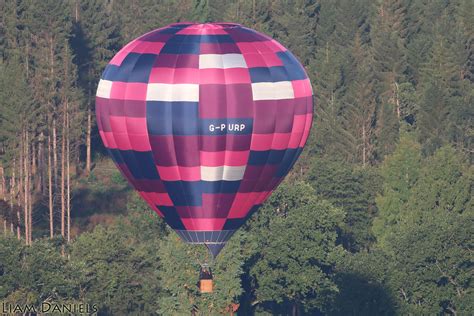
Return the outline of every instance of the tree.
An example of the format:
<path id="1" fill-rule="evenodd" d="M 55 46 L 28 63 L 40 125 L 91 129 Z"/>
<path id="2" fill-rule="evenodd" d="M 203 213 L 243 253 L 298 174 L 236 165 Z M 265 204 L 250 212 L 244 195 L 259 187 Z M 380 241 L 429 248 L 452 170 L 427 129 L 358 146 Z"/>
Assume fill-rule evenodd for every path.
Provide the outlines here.
<path id="1" fill-rule="evenodd" d="M 337 287 L 331 279 L 331 272 L 334 268 L 335 260 L 341 249 L 336 247 L 337 229 L 342 223 L 345 214 L 341 209 L 333 207 L 329 202 L 316 198 L 314 190 L 307 184 L 303 183 L 284 184 L 270 200 L 258 215 L 255 222 L 251 224 L 253 237 L 259 246 L 259 250 L 256 254 L 250 272 L 254 282 L 256 300 L 265 308 L 265 303 L 276 302 L 279 311 L 289 309 L 294 316 L 301 310 L 309 311 L 314 310 L 324 311 L 325 306 L 334 296 L 337 291 Z M 259 225 L 267 221 L 269 225 Z M 259 220 L 262 216 L 264 221 Z M 277 203 L 277 208 L 273 207 Z"/>
<path id="2" fill-rule="evenodd" d="M 377 190 L 377 184 L 381 182 L 379 177 L 365 169 L 361 169 L 355 168 L 337 159 L 323 158 L 316 157 L 311 160 L 311 168 L 308 173 L 308 180 L 314 189 L 317 195 L 331 202 L 334 206 L 342 208 L 346 214 L 339 241 L 347 250 L 355 252 L 365 248 L 369 248 L 374 239 L 370 231 L 372 220 L 376 212 L 375 201 L 375 193 Z"/>
<path id="3" fill-rule="evenodd" d="M 114 52 L 117 48 L 118 37 L 117 22 L 108 10 L 104 1 L 93 0 L 95 1 L 76 1 L 75 6 L 74 27 L 74 37 L 72 40 L 72 47 L 75 51 L 76 57 L 75 62 L 78 66 L 79 83 L 83 90 L 86 100 L 85 110 L 87 119 L 85 143 L 86 143 L 86 162 L 85 171 L 88 176 L 91 170 L 92 149 L 93 109 L 94 109 L 95 91 L 101 74 L 112 57 Z"/>
<path id="4" fill-rule="evenodd" d="M 393 275 L 388 282 L 390 286 L 400 293 L 404 309 L 402 313 L 423 314 L 434 314 L 438 313 L 457 314 L 469 313 L 472 308 L 472 294 L 469 289 L 472 277 L 470 272 L 471 252 L 470 246 L 474 240 L 470 232 L 474 222 L 472 193 L 473 169 L 465 163 L 466 159 L 450 147 L 443 147 L 424 161 L 417 180 L 411 187 L 407 202 L 400 207 L 406 210 L 402 220 L 388 229 L 393 233 L 386 237 L 382 246 L 389 255 L 394 270 Z"/>
<path id="5" fill-rule="evenodd" d="M 408 134 L 401 137 L 400 141 L 395 150 L 391 155 L 386 158 L 381 167 L 380 172 L 383 179 L 383 190 L 381 194 L 376 197 L 376 203 L 379 212 L 374 220 L 373 231 L 379 243 L 384 244 L 386 238 L 394 233 L 398 224 L 408 217 L 406 204 L 409 200 L 412 193 L 412 189 L 418 180 L 421 163 L 421 158 L 420 145 L 415 141 L 411 135 Z"/>

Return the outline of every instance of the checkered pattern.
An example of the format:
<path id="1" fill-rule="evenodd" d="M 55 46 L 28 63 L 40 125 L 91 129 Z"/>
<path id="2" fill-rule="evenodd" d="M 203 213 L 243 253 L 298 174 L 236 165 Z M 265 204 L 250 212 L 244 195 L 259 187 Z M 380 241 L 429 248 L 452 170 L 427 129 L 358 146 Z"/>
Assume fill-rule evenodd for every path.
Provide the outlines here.
<path id="1" fill-rule="evenodd" d="M 104 71 L 97 90 L 96 107 L 98 126 L 102 140 L 122 173 L 157 213 L 185 240 L 192 243 L 224 243 L 267 198 L 288 172 L 300 154 L 308 136 L 312 121 L 313 103 L 311 84 L 303 68 L 293 55 L 276 41 L 255 31 L 236 24 L 222 23 L 193 24 L 189 23 L 178 23 L 148 33 L 126 45 L 111 61 Z"/>

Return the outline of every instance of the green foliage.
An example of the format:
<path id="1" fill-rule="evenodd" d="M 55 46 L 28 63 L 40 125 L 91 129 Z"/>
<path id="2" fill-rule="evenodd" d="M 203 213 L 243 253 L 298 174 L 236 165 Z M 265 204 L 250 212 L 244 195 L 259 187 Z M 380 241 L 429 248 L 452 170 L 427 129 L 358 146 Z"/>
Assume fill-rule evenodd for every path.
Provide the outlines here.
<path id="1" fill-rule="evenodd" d="M 193 310 L 203 315 L 220 315 L 230 308 L 232 304 L 238 304 L 239 298 L 242 293 L 241 278 L 243 261 L 242 250 L 242 233 L 235 234 L 214 262 L 208 251 L 203 245 L 189 245 L 185 243 L 174 233 L 170 233 L 160 244 L 160 258 L 162 265 L 159 274 L 162 281 L 161 285 L 163 289 L 159 294 L 157 301 L 159 307 L 158 312 L 162 314 L 189 314 Z M 214 293 L 201 294 L 198 287 L 198 282 L 200 263 L 209 263 L 214 277 Z"/>
<path id="2" fill-rule="evenodd" d="M 465 159 L 450 147 L 441 148 L 432 157 L 425 159 L 420 169 L 420 146 L 412 141 L 405 140 L 383 166 L 382 171 L 385 175 L 384 196 L 378 199 L 380 214 L 373 227 L 380 229 L 379 244 L 388 256 L 391 267 L 390 277 L 385 281 L 389 287 L 401 294 L 400 303 L 401 313 L 409 314 L 469 313 L 472 309 L 472 295 L 471 274 L 472 259 L 470 247 L 474 241 L 472 237 L 472 226 L 474 219 L 472 194 L 473 174 L 472 168 L 464 163 Z M 379 226 L 382 220 L 386 221 L 383 229 Z"/>
<path id="3" fill-rule="evenodd" d="M 381 167 L 380 172 L 383 179 L 383 190 L 381 194 L 377 196 L 376 201 L 379 213 L 374 220 L 373 231 L 379 242 L 383 244 L 386 237 L 392 234 L 399 223 L 407 218 L 408 211 L 406 204 L 409 200 L 412 193 L 412 189 L 415 185 L 418 179 L 421 165 L 421 156 L 420 145 L 409 135 L 404 135 L 400 140 L 394 153 L 385 160 Z"/>
<path id="4" fill-rule="evenodd" d="M 255 255 L 255 261 L 250 270 L 255 283 L 255 293 L 257 301 L 268 302 L 274 302 L 280 305 L 279 309 L 284 309 L 288 305 L 308 311 L 315 309 L 324 310 L 327 303 L 331 301 L 337 291 L 337 287 L 331 279 L 330 275 L 335 263 L 335 259 L 342 250 L 336 246 L 337 234 L 336 230 L 342 223 L 345 214 L 341 209 L 333 207 L 329 202 L 317 198 L 314 191 L 308 184 L 300 183 L 283 185 L 258 214 L 256 224 L 251 231 L 259 246 L 259 250 Z M 269 224 L 259 226 L 265 222 Z M 262 216 L 265 220 L 259 220 Z"/>
<path id="5" fill-rule="evenodd" d="M 67 264 L 67 260 L 63 257 L 61 257 L 59 249 L 47 240 L 40 240 L 36 242 L 30 247 L 22 245 L 19 241 L 8 238 L 0 238 L 0 281 L 0 299 L 13 304 L 33 304 L 37 306 L 46 301 L 53 303 L 60 303 L 65 301 L 78 299 L 80 295 L 79 288 L 75 286 L 76 281 L 81 277 L 81 271 L 77 270 L 71 265 Z"/>
<path id="6" fill-rule="evenodd" d="M 375 193 L 378 190 L 377 185 L 379 178 L 365 169 L 358 169 L 338 160 L 323 158 L 314 158 L 311 164 L 312 166 L 307 175 L 309 182 L 315 190 L 316 194 L 330 201 L 334 206 L 342 208 L 346 214 L 342 227 L 342 233 L 340 237 L 340 241 L 349 251 L 357 251 L 361 249 L 369 247 L 373 239 L 370 229 L 372 222 L 372 218 L 375 211 Z"/>

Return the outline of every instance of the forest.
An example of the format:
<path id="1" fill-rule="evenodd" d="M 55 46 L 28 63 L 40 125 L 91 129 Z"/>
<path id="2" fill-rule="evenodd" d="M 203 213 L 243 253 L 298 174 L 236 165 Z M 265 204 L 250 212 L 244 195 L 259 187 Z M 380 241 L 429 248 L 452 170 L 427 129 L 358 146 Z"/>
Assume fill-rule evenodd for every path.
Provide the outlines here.
<path id="1" fill-rule="evenodd" d="M 158 0 L 0 0 L 0 302 L 12 304 L 95 304 L 100 315 L 474 315 L 473 267 L 474 235 L 474 143 L 474 2 L 470 0 Z M 205 247 L 187 246 L 139 197 L 114 166 L 100 140 L 95 117 L 95 94 L 102 71 L 117 51 L 127 43 L 148 31 L 179 21 L 223 21 L 239 23 L 275 38 L 295 54 L 309 74 L 315 95 L 315 116 L 308 143 L 293 170 L 270 198 L 232 238 L 214 263 L 215 292 L 202 295 L 196 285 L 200 258 L 207 256 Z"/>

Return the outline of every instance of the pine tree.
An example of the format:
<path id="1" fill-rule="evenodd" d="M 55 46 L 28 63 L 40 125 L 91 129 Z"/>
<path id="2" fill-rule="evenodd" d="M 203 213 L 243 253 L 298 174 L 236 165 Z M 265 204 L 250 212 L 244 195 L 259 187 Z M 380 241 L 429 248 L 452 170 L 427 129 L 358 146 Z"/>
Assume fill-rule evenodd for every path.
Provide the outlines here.
<path id="1" fill-rule="evenodd" d="M 383 178 L 383 191 L 376 199 L 377 206 L 379 212 L 374 220 L 373 229 L 374 234 L 380 244 L 384 246 L 386 238 L 396 233 L 397 226 L 408 217 L 408 213 L 407 204 L 412 193 L 412 189 L 415 185 L 419 177 L 419 171 L 421 164 L 421 158 L 420 145 L 414 140 L 412 135 L 403 135 L 400 140 L 395 150 L 391 155 L 387 156 L 381 167 L 380 173 Z"/>

